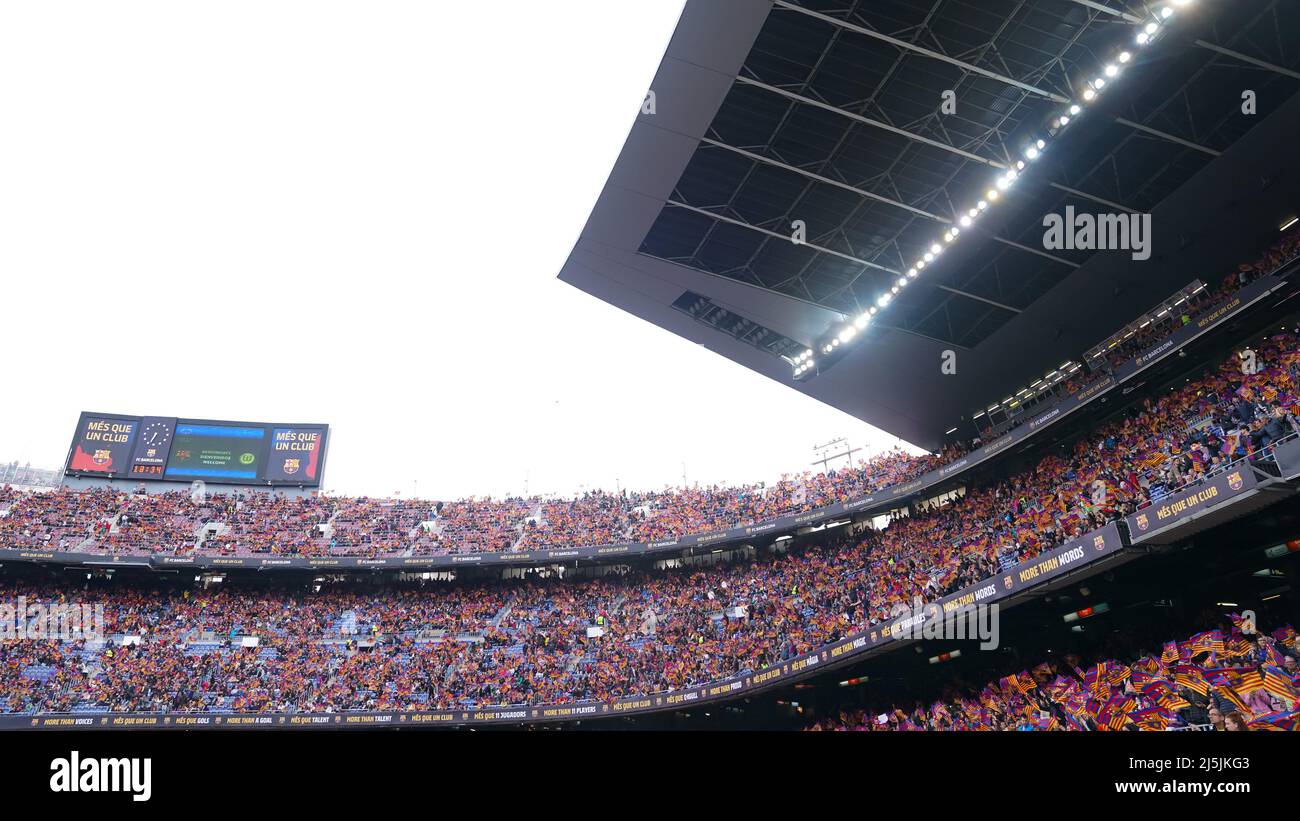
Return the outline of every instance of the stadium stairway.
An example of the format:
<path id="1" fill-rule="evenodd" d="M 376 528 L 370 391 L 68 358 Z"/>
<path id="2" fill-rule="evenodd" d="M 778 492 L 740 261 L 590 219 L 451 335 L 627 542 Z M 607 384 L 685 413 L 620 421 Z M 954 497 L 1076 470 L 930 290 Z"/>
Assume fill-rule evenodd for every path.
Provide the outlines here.
<path id="1" fill-rule="evenodd" d="M 85 526 L 83 539 L 70 541 L 69 548 L 74 551 L 91 551 L 96 544 L 95 531 L 96 526 L 102 523 L 108 523 L 110 527 L 110 535 L 118 530 L 117 524 L 118 516 L 110 518 L 103 518 Z M 60 542 L 64 534 L 68 536 L 66 528 L 56 528 L 55 535 L 60 535 Z"/>
<path id="2" fill-rule="evenodd" d="M 611 605 L 609 609 L 609 614 L 611 621 L 620 613 L 621 609 L 627 598 L 627 593 L 620 593 Z"/>
<path id="3" fill-rule="evenodd" d="M 512 544 L 511 550 L 519 550 L 527 532 L 527 524 L 530 519 L 536 522 L 538 529 L 544 528 L 546 521 L 544 511 L 545 502 L 539 499 L 536 505 L 515 527 L 519 535 Z"/>
<path id="4" fill-rule="evenodd" d="M 565 673 L 567 677 L 580 665 L 585 657 L 581 650 L 570 655 L 570 659 L 565 668 Z"/>
<path id="5" fill-rule="evenodd" d="M 102 670 L 102 663 L 101 659 L 105 643 L 104 639 L 97 639 L 86 642 L 78 652 L 81 658 L 85 672 L 89 678 L 94 679 Z"/>
<path id="6" fill-rule="evenodd" d="M 355 610 L 348 610 L 341 614 L 332 626 L 333 630 L 338 633 L 348 635 L 355 635 L 358 630 L 358 622 Z"/>
<path id="7" fill-rule="evenodd" d="M 335 521 L 342 511 L 340 506 L 336 504 L 330 514 L 326 521 L 318 526 L 321 540 L 326 544 L 330 544 L 333 540 L 335 528 Z"/>
<path id="8" fill-rule="evenodd" d="M 222 522 L 211 521 L 200 524 L 196 531 L 195 535 L 196 539 L 194 547 L 196 552 L 201 550 L 208 538 L 215 536 L 222 536 L 230 533 L 231 529 L 230 525 Z"/>
<path id="9" fill-rule="evenodd" d="M 499 629 L 501 623 L 509 614 L 517 601 L 517 597 L 512 596 L 493 617 L 489 622 L 490 629 Z"/>

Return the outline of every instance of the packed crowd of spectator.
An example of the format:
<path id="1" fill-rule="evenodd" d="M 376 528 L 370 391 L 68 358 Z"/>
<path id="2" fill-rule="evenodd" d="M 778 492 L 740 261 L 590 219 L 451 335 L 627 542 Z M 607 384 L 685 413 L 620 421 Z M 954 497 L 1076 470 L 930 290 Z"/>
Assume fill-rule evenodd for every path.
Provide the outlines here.
<path id="1" fill-rule="evenodd" d="M 655 540 L 749 524 L 785 514 L 802 512 L 905 482 L 965 452 L 952 446 L 937 455 L 910 456 L 897 447 L 856 467 L 783 477 L 773 485 L 688 487 L 654 492 L 590 492 L 573 499 L 512 498 L 435 501 L 287 495 L 257 491 L 210 495 L 196 502 L 187 490 L 152 494 L 107 488 L 34 493 L 0 487 L 0 546 L 96 553 L 263 555 L 439 555 Z"/>
<path id="2" fill-rule="evenodd" d="M 982 441 L 948 444 L 940 453 L 912 456 L 896 448 L 852 467 L 782 476 L 775 484 L 675 488 L 656 492 L 592 491 L 570 499 L 517 498 L 434 501 L 285 495 L 261 492 L 213 494 L 197 501 L 185 492 L 149 494 L 110 489 L 35 493 L 0 487 L 0 547 L 117 554 L 328 555 L 380 556 L 437 555 L 656 541 L 735 527 L 842 502 L 909 481 L 962 457 Z M 1272 424 L 1273 440 L 1287 423 L 1261 419 L 1248 408 L 1238 408 L 1229 421 L 1237 426 L 1209 425 L 1195 443 L 1167 441 L 1156 445 L 1156 452 L 1134 451 L 1126 458 L 1100 465 L 1101 454 L 1079 455 L 1082 470 L 1063 469 L 1069 486 L 1051 501 L 1023 499 L 1010 529 L 1034 541 L 1033 527 L 1046 527 L 1049 542 L 1059 532 L 1045 520 L 1046 505 L 1061 508 L 1067 496 L 1081 492 L 1083 479 L 1112 486 L 1122 501 L 1201 476 L 1250 451 L 1240 438 L 1223 439 L 1227 431 L 1250 427 L 1246 434 L 1258 447 L 1262 429 Z M 1153 325 L 1109 354 L 1127 359 L 1228 298 L 1234 291 L 1300 255 L 1300 227 L 1296 227 L 1253 263 L 1243 265 L 1216 290 L 1206 289 L 1176 317 Z M 1239 387 L 1219 380 L 1175 412 L 1184 418 L 1192 404 L 1206 412 Z M 1142 432 L 1128 427 L 1104 439 L 1101 452 L 1117 456 Z M 1105 373 L 1090 369 L 1063 383 L 1063 395 L 1083 388 Z M 1008 528 L 983 524 L 981 520 L 964 520 L 964 537 L 973 525 L 998 541 Z M 1063 524 L 1067 534 L 1092 518 L 1093 506 Z M 1238 400 L 1252 406 L 1258 403 L 1247 385 Z M 1159 462 L 1159 476 L 1141 469 Z"/>
<path id="3" fill-rule="evenodd" d="M 1153 317 L 1148 326 L 1136 328 L 1131 336 L 1127 336 L 1105 354 L 1111 368 L 1117 367 L 1133 357 L 1151 348 L 1174 332 L 1177 328 L 1191 323 L 1219 305 L 1237 291 L 1259 278 L 1269 275 L 1300 256 L 1300 225 L 1289 230 L 1271 247 L 1252 262 L 1241 264 L 1236 271 L 1224 277 L 1217 288 L 1208 287 L 1189 296 L 1187 300 L 1163 317 Z"/>
<path id="4" fill-rule="evenodd" d="M 596 578 L 550 578 L 353 591 L 149 590 L 130 588 L 0 586 L 0 600 L 92 600 L 105 606 L 109 636 L 137 636 L 133 642 L 0 641 L 0 712 L 56 712 L 81 708 L 136 710 L 330 711 L 603 701 L 708 683 L 796 656 L 892 618 L 897 606 L 932 600 L 967 587 L 1247 459 L 1268 459 L 1273 444 L 1300 431 L 1300 341 L 1281 331 L 1167 393 L 1146 399 L 1085 437 L 1008 478 L 968 488 L 957 498 L 920 506 L 881 530 L 843 529 L 819 545 L 702 568 L 621 570 Z M 430 555 L 653 540 L 715 530 L 813 509 L 908 481 L 967 452 L 957 444 L 938 454 L 914 457 L 896 449 L 848 469 L 785 476 L 773 484 L 588 493 L 572 499 L 510 498 L 442 502 L 244 492 L 193 497 L 185 492 L 146 494 L 107 488 L 34 493 L 0 487 L 0 547 L 106 553 L 360 555 Z M 1079 691 L 1060 667 L 997 689 L 1000 713 L 971 713 L 961 706 L 962 720 L 1023 727 L 1031 701 L 1055 716 L 1056 726 L 1110 724 L 1113 701 L 1137 674 L 1157 676 L 1146 662 L 1112 683 L 1102 704 L 1110 713 L 1071 714 Z M 1289 245 L 1237 273 L 1237 286 L 1295 255 Z M 1255 702 L 1246 723 L 1260 721 L 1258 688 L 1241 692 L 1239 672 L 1201 667 Z M 885 724 L 956 722 L 950 701 L 942 713 L 887 717 Z M 1170 706 L 1136 697 L 1131 713 Z M 1293 632 L 1280 645 L 1294 648 Z"/>
<path id="5" fill-rule="evenodd" d="M 152 494 L 106 488 L 35 493 L 0 487 L 0 547 L 108 553 L 259 555 L 439 555 L 655 540 L 749 524 L 785 514 L 803 512 L 902 483 L 966 453 L 956 445 L 937 453 L 913 457 L 896 447 L 856 467 L 784 476 L 773 485 L 691 487 L 653 492 L 590 492 L 574 499 L 492 498 L 440 502 L 349 497 L 298 496 L 261 492 L 214 493 L 198 501 L 187 490 Z"/>
<path id="6" fill-rule="evenodd" d="M 336 710 L 600 701 L 703 684 L 796 656 L 895 617 L 895 605 L 932 600 L 981 580 L 1152 502 L 1177 487 L 1203 480 L 1242 458 L 1267 459 L 1274 443 L 1298 429 L 1294 414 L 1300 407 L 1300 340 L 1282 331 L 1254 345 L 1256 367 L 1246 374 L 1237 355 L 1185 385 L 1137 405 L 1063 451 L 1050 453 L 1029 470 L 969 491 L 947 504 L 920 508 L 883 529 L 841 534 L 823 545 L 703 569 L 639 570 L 595 578 L 507 581 L 365 595 L 285 593 L 96 593 L 108 607 L 109 630 L 143 635 L 139 645 L 92 648 L 35 642 L 0 642 L 0 690 L 10 711 L 55 711 L 88 704 L 114 709 Z M 388 513 L 380 502 L 349 506 L 346 519 L 324 499 L 255 498 L 233 503 L 238 512 L 265 511 L 276 526 L 304 534 L 344 521 L 359 534 Z M 26 507 L 10 495 L 11 514 L 0 521 L 0 537 L 30 539 L 68 527 L 68 510 L 57 506 Z M 702 491 L 683 495 L 674 517 L 743 515 L 751 511 Z M 131 528 L 146 520 L 162 536 L 171 530 L 170 508 L 150 496 L 162 511 L 132 508 Z M 46 495 L 54 500 L 93 500 L 97 517 L 114 512 L 105 491 Z M 426 537 L 418 504 L 390 513 Z M 257 519 L 229 515 L 223 517 L 241 532 L 263 532 Z M 543 509 L 539 530 L 572 514 Z M 257 648 L 236 647 L 235 638 L 257 635 Z M 512 501 L 513 511 L 538 510 L 525 500 Z M 194 643 L 205 635 L 221 639 L 217 646 Z M 33 589 L 28 597 L 57 595 Z"/>
<path id="7" fill-rule="evenodd" d="M 457 553 L 498 552 L 510 550 L 519 541 L 525 517 L 538 506 L 540 500 L 515 498 L 500 500 L 487 498 L 454 501 L 443 505 L 440 510 L 435 508 L 429 529 L 420 531 L 412 548 L 414 555 L 444 555 Z"/>
<path id="8" fill-rule="evenodd" d="M 1113 373 L 1116 368 L 1165 341 L 1180 329 L 1225 303 L 1238 291 L 1261 277 L 1275 273 L 1300 258 L 1300 225 L 1289 230 L 1272 246 L 1253 262 L 1240 265 L 1237 271 L 1224 277 L 1218 289 L 1202 286 L 1175 302 L 1168 310 L 1154 311 L 1143 321 L 1135 322 L 1127 334 L 1121 331 L 1113 347 L 1106 347 L 1087 357 L 1073 376 L 1017 403 L 1014 409 L 1003 408 L 983 416 L 979 427 L 981 439 L 986 443 L 1017 428 L 1037 415 L 1037 410 L 1045 408 L 1102 381 Z"/>
<path id="9" fill-rule="evenodd" d="M 908 710 L 894 705 L 843 710 L 811 725 L 810 731 L 1233 731 L 1251 730 L 1292 731 L 1300 728 L 1300 647 L 1295 630 L 1287 624 L 1266 635 L 1235 612 L 1228 627 L 1198 633 L 1181 642 L 1170 641 L 1129 658 L 1127 663 L 1108 657 L 1085 669 L 1077 655 L 1071 654 L 975 687 L 953 683 L 930 705 L 915 701 Z"/>

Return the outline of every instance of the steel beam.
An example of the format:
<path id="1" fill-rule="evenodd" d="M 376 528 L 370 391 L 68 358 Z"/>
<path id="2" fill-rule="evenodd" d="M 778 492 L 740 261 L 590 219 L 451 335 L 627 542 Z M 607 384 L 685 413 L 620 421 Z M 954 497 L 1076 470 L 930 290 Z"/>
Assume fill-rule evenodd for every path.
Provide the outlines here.
<path id="1" fill-rule="evenodd" d="M 1194 43 L 1198 46 L 1273 72 L 1300 80 L 1300 72 L 1278 66 L 1224 47 L 1197 39 Z"/>
<path id="2" fill-rule="evenodd" d="M 834 17 L 810 10 L 784 0 L 775 0 L 773 6 L 809 16 L 856 33 L 877 39 L 902 49 L 951 64 L 970 72 L 1011 85 L 1033 94 L 1062 103 L 1068 103 L 1069 99 L 1061 95 L 1004 75 L 894 37 Z"/>
<path id="3" fill-rule="evenodd" d="M 1221 156 L 1222 152 L 1212 149 L 1145 125 L 1118 116 L 1114 121 L 1131 128 L 1192 149 L 1202 152 L 1215 157 Z"/>

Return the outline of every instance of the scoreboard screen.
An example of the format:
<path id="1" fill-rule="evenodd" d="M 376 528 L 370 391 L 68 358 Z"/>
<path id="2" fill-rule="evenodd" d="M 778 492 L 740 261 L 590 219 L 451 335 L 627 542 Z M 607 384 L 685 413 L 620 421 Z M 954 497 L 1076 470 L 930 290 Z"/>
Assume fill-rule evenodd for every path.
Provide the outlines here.
<path id="1" fill-rule="evenodd" d="M 267 480 L 301 484 L 305 481 L 315 483 L 318 479 L 323 463 L 326 429 L 322 427 L 305 427 L 272 427 L 268 459 L 265 466 L 264 476 Z"/>
<path id="2" fill-rule="evenodd" d="M 89 414 L 82 413 L 68 464 L 68 471 L 105 475 L 123 475 L 139 428 L 139 420 L 134 418 Z"/>
<path id="3" fill-rule="evenodd" d="M 165 472 L 165 478 L 189 481 L 196 479 L 224 479 L 255 481 L 259 478 L 260 456 L 264 449 L 267 431 L 263 427 L 187 424 L 177 424 L 175 437 Z"/>
<path id="4" fill-rule="evenodd" d="M 320 486 L 322 477 L 329 430 L 327 425 L 255 423 L 183 419 L 156 416 L 134 417 L 110 414 L 82 413 L 65 471 L 70 476 L 132 478 L 186 482 L 198 481 L 258 485 Z"/>

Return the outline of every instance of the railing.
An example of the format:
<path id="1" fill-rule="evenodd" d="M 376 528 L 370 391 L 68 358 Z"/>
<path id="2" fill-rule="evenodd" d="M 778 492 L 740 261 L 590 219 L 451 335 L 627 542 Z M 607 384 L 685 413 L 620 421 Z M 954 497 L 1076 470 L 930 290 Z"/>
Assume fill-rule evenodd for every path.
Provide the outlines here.
<path id="1" fill-rule="evenodd" d="M 1142 510 L 1164 498 L 1200 484 L 1237 466 L 1247 463 L 1275 460 L 1275 452 L 1277 447 L 1282 444 L 1300 439 L 1300 432 L 1294 432 L 1265 446 L 1257 453 L 1244 456 L 1230 462 L 1225 463 L 1201 476 L 1169 489 L 1159 497 L 1149 499 L 1137 506 L 1136 510 Z"/>

